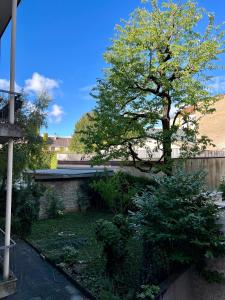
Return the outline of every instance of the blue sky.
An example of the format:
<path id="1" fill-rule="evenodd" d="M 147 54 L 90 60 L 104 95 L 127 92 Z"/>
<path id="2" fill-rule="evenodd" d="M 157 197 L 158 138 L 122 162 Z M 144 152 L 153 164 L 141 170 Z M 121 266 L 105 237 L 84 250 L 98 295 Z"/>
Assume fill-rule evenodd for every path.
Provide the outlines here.
<path id="1" fill-rule="evenodd" d="M 16 76 L 16 83 L 28 91 L 37 91 L 44 86 L 52 93 L 53 99 L 49 109 L 50 113 L 48 130 L 49 134 L 66 135 L 72 134 L 75 122 L 86 112 L 91 110 L 95 104 L 94 100 L 89 97 L 90 88 L 95 84 L 97 78 L 102 77 L 102 70 L 105 66 L 102 55 L 110 42 L 110 38 L 113 37 L 115 24 L 119 23 L 121 18 L 128 18 L 129 14 L 140 4 L 140 0 L 33 0 L 23 0 L 18 10 L 17 49 Z M 0 66 L 0 84 L 6 84 L 9 77 L 9 36 L 10 32 L 9 27 L 2 40 L 2 50 Z M 216 21 L 221 22 L 225 20 L 224 1 L 199 0 L 199 4 L 205 7 L 210 11 L 214 11 L 216 15 Z M 220 71 L 217 75 L 223 75 Z"/>

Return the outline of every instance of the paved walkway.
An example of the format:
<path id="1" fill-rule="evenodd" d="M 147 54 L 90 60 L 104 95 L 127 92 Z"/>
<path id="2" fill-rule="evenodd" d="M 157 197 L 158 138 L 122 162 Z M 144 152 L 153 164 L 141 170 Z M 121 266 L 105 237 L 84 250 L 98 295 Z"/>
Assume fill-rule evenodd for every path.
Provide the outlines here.
<path id="1" fill-rule="evenodd" d="M 13 266 L 14 272 L 18 280 L 17 285 L 17 293 L 7 298 L 7 299 L 12 300 L 86 300 L 88 299 L 81 295 L 80 291 L 75 288 L 66 277 L 44 260 L 40 256 L 35 250 L 23 241 L 18 241 L 16 247 L 13 251 L 13 255 L 14 257 L 13 262 Z"/>

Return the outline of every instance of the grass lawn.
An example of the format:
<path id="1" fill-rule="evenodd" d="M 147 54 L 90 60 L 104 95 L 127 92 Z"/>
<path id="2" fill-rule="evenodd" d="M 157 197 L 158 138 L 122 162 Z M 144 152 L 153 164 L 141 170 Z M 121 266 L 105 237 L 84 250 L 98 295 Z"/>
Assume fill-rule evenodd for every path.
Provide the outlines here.
<path id="1" fill-rule="evenodd" d="M 62 263 L 62 258 L 63 248 L 66 246 L 73 246 L 78 252 L 78 263 L 72 270 L 63 264 L 60 265 L 69 272 L 71 276 L 97 296 L 99 293 L 99 286 L 104 278 L 100 277 L 104 270 L 104 266 L 105 262 L 102 253 L 101 245 L 95 240 L 94 225 L 97 220 L 102 218 L 105 219 L 111 219 L 112 215 L 108 213 L 91 211 L 92 212 L 80 213 L 68 213 L 58 218 L 38 221 L 33 224 L 31 233 L 27 239 L 47 257 L 54 261 L 56 263 Z"/>

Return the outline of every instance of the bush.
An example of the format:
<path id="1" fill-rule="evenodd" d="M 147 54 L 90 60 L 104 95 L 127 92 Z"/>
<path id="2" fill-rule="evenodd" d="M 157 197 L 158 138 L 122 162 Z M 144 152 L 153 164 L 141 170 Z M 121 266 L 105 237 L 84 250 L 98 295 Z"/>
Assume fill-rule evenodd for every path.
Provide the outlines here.
<path id="1" fill-rule="evenodd" d="M 63 254 L 62 252 L 61 258 L 65 264 L 72 265 L 77 262 L 78 256 L 78 252 L 79 254 L 78 250 L 77 250 L 73 247 L 69 246 L 65 246 L 63 249 Z"/>
<path id="2" fill-rule="evenodd" d="M 220 182 L 219 189 L 222 193 L 222 197 L 224 201 L 225 197 L 225 177 L 222 177 L 221 181 Z"/>
<path id="3" fill-rule="evenodd" d="M 54 192 L 52 189 L 48 189 L 45 195 L 45 196 L 48 200 L 49 205 L 47 211 L 48 217 L 51 218 L 55 218 L 63 214 L 64 208 L 64 206 L 62 202 Z"/>
<path id="4" fill-rule="evenodd" d="M 132 199 L 134 196 L 148 185 L 154 184 L 152 180 L 142 177 L 136 177 L 122 172 L 118 172 L 110 176 L 106 176 L 103 178 L 93 181 L 90 185 L 93 190 L 98 193 L 109 209 L 115 214 L 119 213 L 126 214 L 129 210 L 133 209 L 133 203 Z"/>
<path id="5" fill-rule="evenodd" d="M 142 194 L 135 197 L 135 203 L 138 210 L 132 214 L 132 222 L 135 232 L 140 239 L 144 241 L 142 275 L 142 280 L 143 284 L 157 284 L 167 275 L 177 269 L 195 263 L 203 262 L 206 258 L 210 258 L 225 254 L 225 249 L 224 245 L 225 239 L 220 231 L 221 227 L 218 223 L 219 210 L 207 193 L 204 192 L 204 174 L 199 172 L 190 174 L 185 173 L 178 169 L 173 176 L 166 176 L 156 179 L 158 183 L 158 188 L 147 189 Z M 155 259 L 154 252 L 163 257 L 160 260 L 163 267 L 160 274 L 154 272 L 155 264 L 159 270 L 158 263 L 159 259 Z"/>
<path id="6" fill-rule="evenodd" d="M 160 293 L 160 288 L 159 286 L 151 285 L 144 285 L 140 288 L 142 288 L 142 292 L 139 294 L 137 296 L 138 299 L 150 300 L 154 300 L 156 296 Z"/>
<path id="7" fill-rule="evenodd" d="M 38 219 L 39 213 L 39 198 L 43 195 L 44 191 L 44 187 L 41 185 L 31 181 L 28 177 L 25 181 L 19 183 L 14 183 L 12 193 L 13 202 L 12 209 L 12 233 L 17 235 L 23 237 L 27 236 L 31 230 L 31 226 L 34 221 Z M 0 197 L 0 215 L 2 218 L 2 222 L 4 222 L 5 214 L 6 194 L 6 190 L 1 190 Z"/>
<path id="8" fill-rule="evenodd" d="M 31 230 L 31 226 L 34 221 L 38 219 L 39 213 L 39 199 L 43 194 L 44 190 L 42 186 L 34 182 L 28 181 L 24 185 L 18 186 L 14 186 L 13 191 L 13 196 L 12 219 L 12 229 L 13 233 L 23 237 L 27 236 Z"/>
<path id="9" fill-rule="evenodd" d="M 77 192 L 77 197 L 78 201 L 77 201 L 79 209 L 79 211 L 84 212 L 88 211 L 87 210 L 90 206 L 90 199 L 92 196 L 87 189 L 88 189 L 89 181 L 81 184 L 80 184 L 79 188 Z"/>
<path id="10" fill-rule="evenodd" d="M 116 215 L 112 221 L 102 220 L 97 221 L 96 226 L 96 236 L 97 240 L 103 243 L 103 251 L 106 258 L 106 272 L 109 276 L 113 277 L 118 271 L 121 271 L 124 261 L 127 255 L 127 243 L 129 239 L 130 235 L 130 230 L 128 224 L 128 220 L 121 215 Z"/>

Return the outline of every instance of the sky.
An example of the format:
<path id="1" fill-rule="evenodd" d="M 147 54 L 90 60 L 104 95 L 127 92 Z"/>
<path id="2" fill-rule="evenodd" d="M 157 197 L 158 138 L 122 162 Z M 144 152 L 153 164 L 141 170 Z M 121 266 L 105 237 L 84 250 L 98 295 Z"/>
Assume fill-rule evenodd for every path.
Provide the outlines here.
<path id="1" fill-rule="evenodd" d="M 103 77 L 102 71 L 106 66 L 102 55 L 111 42 L 114 32 L 115 25 L 119 23 L 121 19 L 127 19 L 132 11 L 141 4 L 140 0 L 40 0 L 22 0 L 18 9 L 17 28 L 16 69 L 16 78 L 17 90 L 22 88 L 28 93 L 37 94 L 42 90 L 47 90 L 52 98 L 48 114 L 48 127 L 45 131 L 52 135 L 70 136 L 73 132 L 74 125 L 84 113 L 92 110 L 96 103 L 89 94 L 97 79 Z M 0 88 L 7 88 L 9 77 L 10 29 L 9 26 L 2 39 L 1 46 L 0 77 Z M 199 4 L 215 14 L 217 23 L 225 22 L 224 0 L 198 0 Z M 225 92 L 225 77 L 220 70 L 215 81 L 215 85 L 220 87 L 220 92 Z M 220 62 L 225 64 L 225 58 Z"/>

